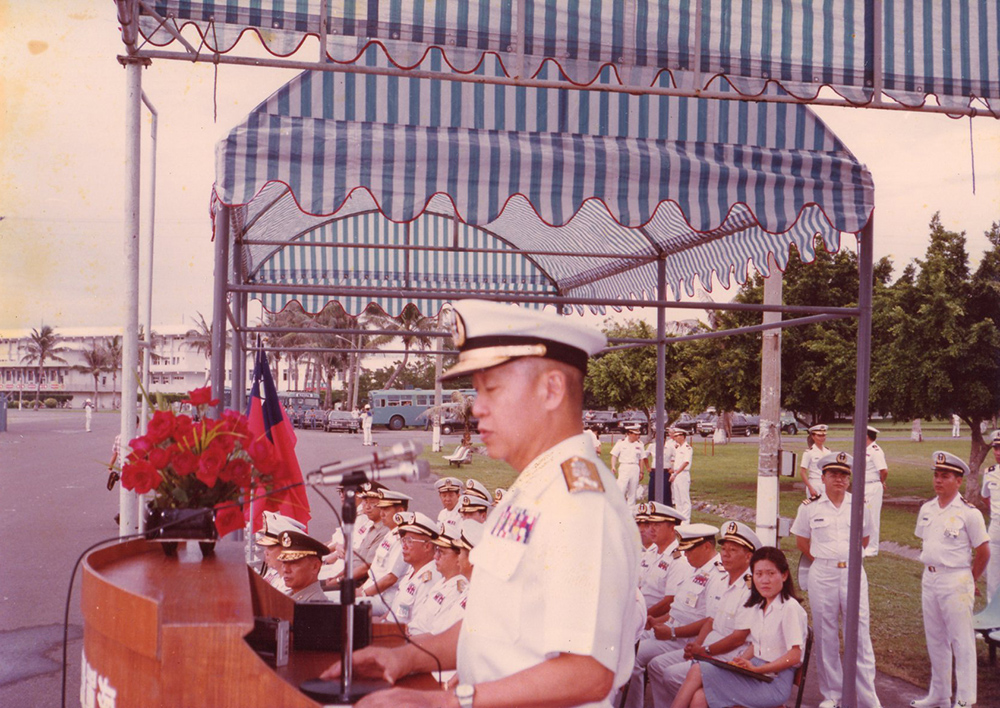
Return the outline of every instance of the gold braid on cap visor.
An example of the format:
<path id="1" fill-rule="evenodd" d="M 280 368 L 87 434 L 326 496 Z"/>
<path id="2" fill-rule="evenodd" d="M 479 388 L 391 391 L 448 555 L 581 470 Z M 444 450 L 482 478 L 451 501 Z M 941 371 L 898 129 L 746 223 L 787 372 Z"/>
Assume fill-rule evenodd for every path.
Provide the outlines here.
<path id="1" fill-rule="evenodd" d="M 529 356 L 544 357 L 547 352 L 546 344 L 536 344 L 510 345 L 478 348 L 465 350 L 459 353 L 458 362 L 463 363 L 490 362 L 500 357 L 509 359 Z"/>

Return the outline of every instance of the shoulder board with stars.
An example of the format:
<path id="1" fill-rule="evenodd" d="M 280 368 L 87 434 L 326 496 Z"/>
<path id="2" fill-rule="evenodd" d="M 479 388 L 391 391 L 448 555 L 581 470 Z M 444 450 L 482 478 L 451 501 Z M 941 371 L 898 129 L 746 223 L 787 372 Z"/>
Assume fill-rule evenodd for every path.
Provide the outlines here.
<path id="1" fill-rule="evenodd" d="M 459 592 L 464 592 L 468 586 L 468 582 L 462 578 L 459 578 L 457 585 Z"/>
<path id="2" fill-rule="evenodd" d="M 598 473 L 597 466 L 589 460 L 579 457 L 572 457 L 563 462 L 561 466 L 568 490 L 572 493 L 584 491 L 591 491 L 604 492 L 603 484 Z"/>
<path id="3" fill-rule="evenodd" d="M 807 505 L 820 499 L 822 495 L 818 494 L 811 497 L 810 497 L 802 502 L 802 505 Z"/>
<path id="4" fill-rule="evenodd" d="M 432 571 L 428 570 L 419 575 L 419 580 L 424 583 L 426 583 L 430 581 L 432 577 Z"/>
<path id="5" fill-rule="evenodd" d="M 682 551 L 679 549 L 675 549 L 671 554 L 673 559 L 679 559 L 682 555 Z"/>
<path id="6" fill-rule="evenodd" d="M 968 507 L 976 509 L 977 507 L 964 498 L 964 496 L 960 495 L 959 496 L 959 497 L 964 504 Z"/>
<path id="7" fill-rule="evenodd" d="M 880 448 L 877 443 L 874 443 L 874 441 L 871 445 L 872 449 L 876 450 L 880 450 Z"/>

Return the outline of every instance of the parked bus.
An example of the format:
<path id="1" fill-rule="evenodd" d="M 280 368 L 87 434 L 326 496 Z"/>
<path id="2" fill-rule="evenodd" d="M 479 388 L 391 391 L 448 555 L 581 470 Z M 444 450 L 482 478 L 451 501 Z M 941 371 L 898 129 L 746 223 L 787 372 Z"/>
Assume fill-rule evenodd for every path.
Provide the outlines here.
<path id="1" fill-rule="evenodd" d="M 372 390 L 369 395 L 373 413 L 372 425 L 388 427 L 393 430 L 399 430 L 405 427 L 425 427 L 426 418 L 420 418 L 421 414 L 435 403 L 435 391 L 420 389 L 396 390 Z M 442 402 L 448 403 L 453 390 L 443 390 L 442 395 Z M 468 396 L 475 396 L 475 389 L 461 389 L 462 393 Z"/>

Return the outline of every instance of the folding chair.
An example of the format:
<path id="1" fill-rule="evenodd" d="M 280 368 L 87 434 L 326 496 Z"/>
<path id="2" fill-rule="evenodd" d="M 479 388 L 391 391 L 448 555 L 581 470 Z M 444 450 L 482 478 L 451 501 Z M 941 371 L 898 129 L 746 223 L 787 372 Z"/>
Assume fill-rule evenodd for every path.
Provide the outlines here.
<path id="1" fill-rule="evenodd" d="M 798 687 L 795 704 L 795 708 L 801 708 L 802 701 L 805 685 L 805 681 L 808 667 L 810 660 L 813 641 L 813 633 L 811 627 L 807 629 L 807 635 L 802 662 L 796 671 L 793 680 L 793 685 Z"/>

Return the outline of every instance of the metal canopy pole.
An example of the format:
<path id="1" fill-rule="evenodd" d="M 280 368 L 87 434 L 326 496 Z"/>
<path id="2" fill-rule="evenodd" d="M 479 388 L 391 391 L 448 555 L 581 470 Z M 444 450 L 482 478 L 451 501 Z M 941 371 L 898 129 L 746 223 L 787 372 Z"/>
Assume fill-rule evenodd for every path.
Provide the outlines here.
<path id="1" fill-rule="evenodd" d="M 226 302 L 229 280 L 228 258 L 229 244 L 230 214 L 229 207 L 221 204 L 216 214 L 213 317 L 211 336 L 212 352 L 211 350 L 210 378 L 213 398 L 220 401 L 215 414 L 220 415 L 224 402 L 225 375 L 226 367 L 226 348 L 225 343 L 227 312 Z"/>
<path id="2" fill-rule="evenodd" d="M 126 73 L 126 156 L 123 253 L 124 259 L 125 306 L 122 351 L 122 401 L 120 417 L 120 437 L 123 459 L 130 453 L 128 442 L 135 437 L 136 427 L 139 356 L 138 358 L 138 319 L 141 162 L 141 74 L 145 61 L 126 57 L 122 60 Z M 119 485 L 119 532 L 122 537 L 138 532 L 138 495 Z"/>
<path id="3" fill-rule="evenodd" d="M 845 708 L 856 707 L 856 688 L 858 637 L 862 564 L 862 548 L 868 412 L 869 403 L 873 276 L 873 214 L 861 233 L 859 240 L 859 307 L 861 311 L 858 321 L 854 426 L 852 494 L 850 543 L 848 566 L 848 593 L 844 627 L 843 683 L 841 705 Z"/>
<path id="4" fill-rule="evenodd" d="M 657 340 L 655 425 L 655 465 L 651 471 L 649 487 L 649 500 L 672 504 L 672 496 L 668 485 L 665 481 L 664 462 L 664 446 L 666 425 L 664 400 L 665 396 L 666 314 L 665 309 L 662 305 L 657 308 Z M 661 258 L 657 264 L 657 296 L 662 302 L 666 295 L 666 260 Z"/>
<path id="5" fill-rule="evenodd" d="M 778 458 L 780 446 L 781 370 L 781 329 L 769 329 L 762 335 L 760 434 L 758 461 L 756 531 L 763 545 L 778 546 L 778 530 L 779 508 Z M 771 305 L 782 304 L 782 276 L 773 255 L 768 253 L 769 276 L 764 279 L 763 303 Z M 779 313 L 764 312 L 763 324 L 773 324 L 782 320 Z"/>
<path id="6" fill-rule="evenodd" d="M 245 407 L 246 381 L 246 353 L 240 331 L 244 327 L 246 318 L 245 293 L 236 293 L 233 299 L 233 314 L 234 324 L 232 333 L 231 356 L 231 369 L 232 375 L 230 387 L 231 395 L 229 407 L 238 411 L 243 411 Z M 243 254 L 242 245 L 238 239 L 232 243 L 233 255 L 232 281 L 236 283 L 243 283 Z"/>
<path id="7" fill-rule="evenodd" d="M 142 360 L 142 383 L 147 395 L 150 391 L 150 375 L 152 340 L 152 310 L 154 258 L 155 210 L 157 140 L 158 112 L 143 91 L 141 97 L 151 115 L 150 182 L 148 192 L 149 212 L 146 232 L 147 254 L 148 261 L 147 265 L 146 304 L 143 323 L 144 329 Z M 143 395 L 142 399 L 139 431 L 145 435 L 149 414 L 149 397 Z"/>

